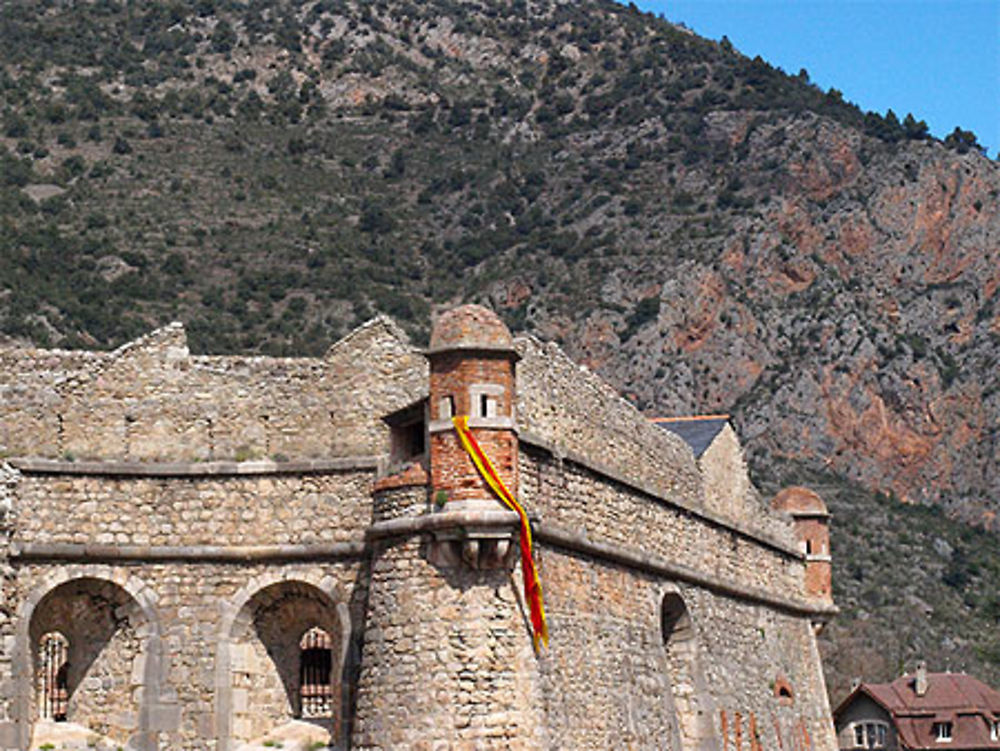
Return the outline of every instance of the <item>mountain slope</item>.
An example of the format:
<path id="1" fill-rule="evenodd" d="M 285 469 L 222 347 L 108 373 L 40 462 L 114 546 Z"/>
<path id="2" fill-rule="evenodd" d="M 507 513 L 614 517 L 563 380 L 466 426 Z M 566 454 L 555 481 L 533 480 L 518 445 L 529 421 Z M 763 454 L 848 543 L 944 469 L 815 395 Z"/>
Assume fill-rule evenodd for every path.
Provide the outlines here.
<path id="1" fill-rule="evenodd" d="M 377 309 L 397 317 L 420 339 L 433 306 L 471 299 L 491 303 L 513 327 L 558 340 L 653 414 L 731 411 L 762 483 L 771 485 L 793 467 L 846 479 L 858 502 L 844 507 L 846 529 L 857 515 L 871 514 L 874 534 L 891 535 L 899 517 L 872 509 L 874 495 L 945 508 L 951 515 L 997 531 L 1000 404 L 996 364 L 1000 353 L 1000 172 L 965 131 L 935 142 L 918 119 L 867 114 L 810 84 L 804 71 L 793 77 L 650 16 L 609 2 L 404 2 L 179 0 L 159 2 L 20 0 L 0 7 L 0 329 L 10 336 L 58 346 L 113 346 L 170 319 L 184 319 L 197 351 L 315 353 Z M 863 590 L 848 574 L 860 554 L 845 540 L 838 575 L 849 603 Z M 981 632 L 986 605 L 974 598 L 964 623 Z M 969 649 L 971 665 L 988 671 L 998 660 Z M 888 582 L 898 571 L 888 562 L 867 576 Z M 901 632 L 874 625 L 880 637 L 901 644 Z M 939 644 L 949 624 L 930 624 Z M 851 606 L 843 624 L 861 623 Z"/>

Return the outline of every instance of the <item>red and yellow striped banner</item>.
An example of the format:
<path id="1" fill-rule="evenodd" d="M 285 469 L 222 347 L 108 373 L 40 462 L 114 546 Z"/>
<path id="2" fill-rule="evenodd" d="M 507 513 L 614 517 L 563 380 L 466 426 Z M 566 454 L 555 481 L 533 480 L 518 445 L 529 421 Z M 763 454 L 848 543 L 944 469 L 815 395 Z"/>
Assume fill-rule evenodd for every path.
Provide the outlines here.
<path id="1" fill-rule="evenodd" d="M 540 643 L 548 647 L 548 633 L 542 597 L 541 584 L 532 554 L 532 539 L 530 525 L 526 512 L 506 487 L 489 458 L 485 454 L 468 427 L 468 416 L 455 416 L 452 420 L 461 442 L 480 474 L 500 500 L 509 508 L 518 514 L 520 521 L 520 548 L 525 597 L 528 604 L 533 632 L 533 639 L 537 651 Z"/>

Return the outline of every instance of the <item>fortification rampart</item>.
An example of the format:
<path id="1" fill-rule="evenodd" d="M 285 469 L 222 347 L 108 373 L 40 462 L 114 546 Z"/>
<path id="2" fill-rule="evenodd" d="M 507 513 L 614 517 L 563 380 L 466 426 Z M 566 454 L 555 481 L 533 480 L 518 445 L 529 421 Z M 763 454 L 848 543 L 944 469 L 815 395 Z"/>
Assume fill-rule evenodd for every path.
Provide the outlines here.
<path id="1" fill-rule="evenodd" d="M 573 362 L 556 345 L 545 345 L 529 336 L 516 340 L 522 359 L 518 364 L 517 421 L 522 434 L 553 449 L 554 453 L 584 457 L 607 469 L 612 476 L 619 476 L 702 516 L 716 518 L 723 524 L 781 539 L 790 546 L 797 544 L 787 521 L 771 511 L 752 491 L 741 456 L 726 456 L 718 461 L 722 468 L 713 467 L 710 483 L 700 470 L 690 449 L 680 438 L 654 425 L 597 376 Z M 719 479 L 723 470 L 742 471 L 742 477 Z"/>
<path id="2" fill-rule="evenodd" d="M 50 544 L 137 546 L 250 546 L 303 545 L 361 540 L 371 520 L 370 492 L 375 472 L 374 461 L 358 461 L 359 468 L 313 472 L 263 471 L 249 476 L 214 474 L 162 477 L 102 475 L 99 466 L 89 470 L 69 464 L 57 466 L 24 463 L 24 467 L 45 467 L 46 472 L 29 469 L 22 474 L 18 497 L 19 520 L 16 541 L 19 546 Z"/>
<path id="3" fill-rule="evenodd" d="M 0 613 L 0 749 L 22 751 L 67 718 L 89 729 L 98 748 L 236 751 L 243 743 L 290 742 L 291 731 L 365 750 L 443 747 L 714 750 L 758 738 L 762 748 L 834 749 L 812 626 L 832 614 L 827 590 L 805 584 L 826 524 L 820 500 L 810 497 L 807 521 L 766 509 L 749 483 L 734 435 L 700 466 L 686 442 L 654 425 L 557 349 L 528 338 L 514 342 L 495 316 L 479 308 L 455 314 L 431 342 L 434 371 L 391 322 L 377 318 L 315 360 L 190 356 L 180 327 L 167 327 L 110 354 L 0 350 L 0 562 L 4 597 Z M 447 419 L 450 409 L 470 412 L 470 427 L 531 515 L 552 637 L 549 650 L 535 653 L 517 563 L 517 516 L 499 506 L 474 469 Z"/>
<path id="4" fill-rule="evenodd" d="M 325 458 L 383 453 L 388 431 L 380 417 L 426 394 L 426 363 L 392 322 L 379 317 L 333 346 L 324 358 L 285 358 L 190 356 L 182 327 L 170 325 L 110 353 L 85 353 L 8 348 L 0 350 L 0 455 L 147 462 Z"/>

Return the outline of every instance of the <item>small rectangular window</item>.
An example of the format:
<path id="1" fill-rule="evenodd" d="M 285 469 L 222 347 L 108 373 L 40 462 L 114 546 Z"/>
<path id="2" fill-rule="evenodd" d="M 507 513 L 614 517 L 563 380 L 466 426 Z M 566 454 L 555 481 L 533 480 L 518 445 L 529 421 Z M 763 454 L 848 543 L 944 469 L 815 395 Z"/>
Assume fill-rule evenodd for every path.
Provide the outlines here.
<path id="1" fill-rule="evenodd" d="M 439 419 L 450 419 L 454 416 L 455 412 L 454 398 L 451 396 L 443 396 L 439 402 Z"/>
<path id="2" fill-rule="evenodd" d="M 938 742 L 948 742 L 952 740 L 952 722 L 939 722 L 933 724 L 933 731 Z"/>
<path id="3" fill-rule="evenodd" d="M 993 741 L 1000 740 L 1000 720 L 995 720 L 991 722 L 991 726 L 990 739 Z"/>
<path id="4" fill-rule="evenodd" d="M 864 726 L 861 724 L 857 724 L 854 726 L 855 746 L 863 748 L 865 744 L 864 731 Z"/>
<path id="5" fill-rule="evenodd" d="M 496 398 L 482 393 L 479 398 L 479 416 L 484 418 L 497 417 L 497 402 Z"/>

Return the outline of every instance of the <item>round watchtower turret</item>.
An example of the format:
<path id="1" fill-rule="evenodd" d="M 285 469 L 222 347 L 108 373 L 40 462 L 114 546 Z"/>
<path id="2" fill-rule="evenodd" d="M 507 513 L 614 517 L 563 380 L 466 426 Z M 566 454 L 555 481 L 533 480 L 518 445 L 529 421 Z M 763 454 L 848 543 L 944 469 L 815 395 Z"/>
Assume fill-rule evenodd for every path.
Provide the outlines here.
<path id="1" fill-rule="evenodd" d="M 832 603 L 832 572 L 829 539 L 829 513 L 825 504 L 819 495 L 805 487 L 793 486 L 784 489 L 775 496 L 771 503 L 772 508 L 790 515 L 802 550 L 806 558 L 805 585 L 806 594 Z"/>
<path id="2" fill-rule="evenodd" d="M 470 430 L 512 493 L 517 495 L 517 444 L 514 415 L 515 393 L 515 363 L 518 358 L 510 332 L 495 313 L 477 305 L 464 305 L 441 315 L 434 326 L 427 355 L 430 366 L 430 466 L 432 491 L 436 503 L 441 506 L 447 503 L 452 510 L 472 504 L 497 509 L 497 500 L 462 447 L 452 422 L 454 416 L 468 415 Z"/>

